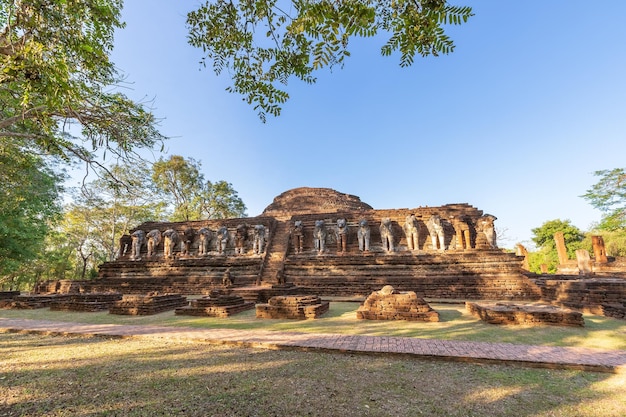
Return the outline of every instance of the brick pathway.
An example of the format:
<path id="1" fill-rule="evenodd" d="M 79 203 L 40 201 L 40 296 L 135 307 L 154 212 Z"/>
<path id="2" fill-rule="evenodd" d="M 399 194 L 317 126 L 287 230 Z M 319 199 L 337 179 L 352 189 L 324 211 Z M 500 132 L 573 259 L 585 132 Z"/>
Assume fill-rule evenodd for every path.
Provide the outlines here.
<path id="1" fill-rule="evenodd" d="M 626 350 L 602 350 L 572 347 L 558 347 L 479 342 L 454 341 L 385 336 L 368 336 L 350 335 L 220 329 L 203 329 L 179 327 L 73 323 L 19 319 L 0 318 L 0 330 L 9 331 L 22 331 L 47 334 L 63 334 L 195 340 L 209 343 L 280 349 L 327 351 L 331 352 L 398 355 L 441 360 L 488 363 L 503 363 L 534 367 L 561 369 L 576 369 L 600 372 L 626 373 Z"/>

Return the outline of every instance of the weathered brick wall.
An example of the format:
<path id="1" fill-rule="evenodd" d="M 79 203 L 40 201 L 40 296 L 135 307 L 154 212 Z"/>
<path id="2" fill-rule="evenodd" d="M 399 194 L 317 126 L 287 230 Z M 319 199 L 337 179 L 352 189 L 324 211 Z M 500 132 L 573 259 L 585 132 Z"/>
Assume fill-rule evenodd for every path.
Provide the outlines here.
<path id="1" fill-rule="evenodd" d="M 618 318 L 622 318 L 626 317 L 626 279 L 618 278 L 565 279 L 553 279 L 542 277 L 544 278 L 536 280 L 541 287 L 543 300 L 568 307 Z"/>

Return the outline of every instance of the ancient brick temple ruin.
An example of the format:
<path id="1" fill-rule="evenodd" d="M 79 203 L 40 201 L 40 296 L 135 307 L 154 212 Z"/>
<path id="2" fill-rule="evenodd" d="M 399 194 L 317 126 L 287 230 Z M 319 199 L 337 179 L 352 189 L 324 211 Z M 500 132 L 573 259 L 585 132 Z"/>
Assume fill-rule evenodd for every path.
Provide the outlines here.
<path id="1" fill-rule="evenodd" d="M 270 297 L 291 294 L 325 296 L 354 296 L 365 297 L 387 285 L 391 285 L 398 291 L 413 291 L 420 297 L 444 299 L 539 300 L 541 289 L 522 272 L 522 257 L 497 249 L 493 224 L 495 218 L 467 204 L 450 204 L 438 207 L 421 207 L 410 209 L 374 209 L 355 196 L 323 188 L 297 188 L 281 194 L 257 217 L 166 223 L 143 223 L 122 238 L 119 259 L 100 265 L 98 279 L 79 283 L 81 291 L 102 293 L 112 291 L 128 294 L 166 293 L 207 294 L 219 290 L 256 302 L 266 302 Z M 39 287 L 39 292 L 46 292 L 46 284 Z"/>
<path id="2" fill-rule="evenodd" d="M 416 297 L 434 300 L 540 301 L 622 318 L 626 315 L 626 275 L 613 274 L 603 256 L 597 256 L 591 265 L 596 272 L 588 276 L 580 275 L 589 268 L 580 263 L 575 275 L 536 275 L 528 272 L 523 253 L 512 253 L 498 249 L 493 224 L 497 218 L 467 204 L 448 204 L 443 206 L 394 209 L 374 209 L 355 196 L 324 188 L 297 188 L 280 194 L 258 217 L 166 223 L 143 223 L 121 238 L 119 259 L 100 265 L 98 278 L 90 281 L 50 282 L 40 284 L 35 290 L 42 298 L 51 293 L 99 294 L 113 292 L 126 295 L 167 294 L 202 295 L 221 294 L 243 302 L 267 303 L 270 298 L 279 296 L 356 297 L 362 300 L 389 284 L 398 292 L 413 292 Z M 222 301 L 209 297 L 201 302 L 214 307 Z M 593 277 L 602 271 L 609 273 L 612 277 Z M 209 307 L 203 304 L 196 307 L 204 312 Z M 575 262 L 567 260 L 567 266 L 576 266 Z"/>

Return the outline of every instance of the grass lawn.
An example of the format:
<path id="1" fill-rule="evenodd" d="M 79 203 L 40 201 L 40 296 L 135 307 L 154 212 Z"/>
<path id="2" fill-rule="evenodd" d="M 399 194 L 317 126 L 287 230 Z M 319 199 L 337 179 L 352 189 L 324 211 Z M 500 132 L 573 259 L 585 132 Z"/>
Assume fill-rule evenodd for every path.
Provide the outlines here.
<path id="1" fill-rule="evenodd" d="M 0 333 L 0 416 L 396 416 L 620 416 L 626 415 L 626 376 L 591 372 L 518 368 L 505 365 L 470 364 L 409 358 L 243 348 L 182 341 L 49 336 L 7 333 Z M 461 304 L 430 304 L 440 313 L 441 321 L 433 323 L 356 320 L 357 303 L 333 302 L 328 313 L 318 320 L 257 320 L 253 310 L 225 319 L 178 316 L 171 312 L 150 316 L 121 316 L 104 313 L 53 312 L 48 309 L 30 310 L 0 310 L 0 317 L 23 318 L 90 323 L 139 324 L 375 335 L 388 335 L 456 340 L 488 341 L 560 346 L 577 346 L 607 349 L 626 349 L 626 321 L 585 314 L 585 328 L 545 326 L 497 326 L 484 323 L 467 313 Z"/>
<path id="2" fill-rule="evenodd" d="M 0 332 L 0 416 L 342 416 L 538 416 L 621 417 L 626 415 L 626 376 L 591 372 L 516 368 L 503 365 L 483 365 L 378 356 L 241 348 L 180 341 L 47 336 Z"/>

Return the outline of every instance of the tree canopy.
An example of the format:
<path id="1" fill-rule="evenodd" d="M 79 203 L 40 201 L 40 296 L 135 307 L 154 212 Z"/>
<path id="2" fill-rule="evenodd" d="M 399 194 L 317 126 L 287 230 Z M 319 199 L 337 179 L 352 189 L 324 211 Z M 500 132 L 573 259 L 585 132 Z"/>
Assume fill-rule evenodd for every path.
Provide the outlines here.
<path id="1" fill-rule="evenodd" d="M 554 219 L 556 220 L 546 221 L 541 226 L 531 230 L 534 236 L 532 238 L 533 242 L 542 248 L 556 249 L 556 245 L 554 239 L 554 234 L 557 232 L 563 232 L 566 245 L 575 244 L 576 242 L 580 242 L 585 238 L 584 234 L 580 229 L 573 225 L 572 225 L 570 220 Z M 575 250 L 572 250 L 572 254 L 576 251 Z"/>
<path id="2" fill-rule="evenodd" d="M 105 168 L 96 157 L 96 150 L 113 153 L 118 157 L 129 158 L 136 147 L 152 147 L 164 138 L 157 130 L 155 117 L 141 104 L 136 103 L 114 89 L 124 80 L 108 57 L 113 45 L 114 29 L 124 27 L 120 19 L 122 0 L 14 0 L 0 2 L 0 138 L 10 138 L 19 142 L 20 148 L 25 152 L 59 156 L 65 160 L 82 160 L 94 167 Z"/>
<path id="3" fill-rule="evenodd" d="M 594 172 L 595 176 L 600 178 L 598 182 L 591 187 L 582 197 L 589 201 L 592 206 L 601 210 L 604 214 L 598 228 L 602 230 L 614 231 L 626 227 L 626 172 L 624 168 L 617 168 L 610 170 L 602 170 Z"/>
<path id="4" fill-rule="evenodd" d="M 181 221 L 207 219 L 214 219 L 246 216 L 246 207 L 230 183 L 222 180 L 217 182 L 205 181 L 204 176 L 201 172 L 201 163 L 191 158 L 187 158 L 177 155 L 173 155 L 166 159 L 161 158 L 153 165 L 152 180 L 164 199 L 169 202 L 173 208 L 170 220 L 175 221 Z"/>
<path id="5" fill-rule="evenodd" d="M 46 166 L 41 157 L 33 154 L 25 154 L 10 140 L 6 139 L 0 142 L 0 202 L 0 276 L 7 276 L 16 271 L 22 264 L 34 259 L 43 247 L 44 239 L 49 229 L 51 222 L 60 212 L 59 194 L 62 190 L 60 186 L 61 177 Z"/>
<path id="6" fill-rule="evenodd" d="M 310 84 L 317 80 L 312 74 L 321 68 L 342 65 L 346 57 L 350 56 L 349 41 L 355 37 L 372 37 L 382 33 L 388 38 L 381 48 L 382 55 L 387 56 L 398 53 L 402 67 L 411 66 L 416 57 L 452 53 L 454 44 L 444 31 L 445 25 L 461 25 L 473 15 L 471 7 L 450 5 L 447 0 L 345 0 L 341 1 L 323 0 L 215 0 L 206 2 L 188 14 L 189 44 L 202 49 L 205 56 L 201 63 L 206 66 L 208 61 L 218 75 L 225 69 L 232 77 L 232 85 L 226 90 L 239 94 L 258 111 L 259 117 L 265 122 L 266 112 L 277 117 L 289 96 L 279 84 L 286 85 L 290 78 L 294 77 Z"/>

